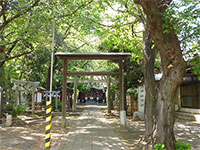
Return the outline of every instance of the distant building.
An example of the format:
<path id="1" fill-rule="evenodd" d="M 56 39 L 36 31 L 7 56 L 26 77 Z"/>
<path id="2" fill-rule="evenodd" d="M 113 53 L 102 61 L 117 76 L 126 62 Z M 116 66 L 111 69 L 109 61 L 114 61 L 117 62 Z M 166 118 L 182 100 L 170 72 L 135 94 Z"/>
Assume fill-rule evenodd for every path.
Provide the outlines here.
<path id="1" fill-rule="evenodd" d="M 179 110 L 182 111 L 189 112 L 200 113 L 200 81 L 198 80 L 198 76 L 194 75 L 194 74 L 191 70 L 187 70 L 185 77 L 184 76 L 183 81 L 179 89 L 179 95 L 180 95 L 178 103 L 179 105 Z"/>
<path id="2" fill-rule="evenodd" d="M 200 121 L 200 80 L 199 80 L 197 75 L 195 75 L 189 68 L 186 72 L 182 83 L 178 89 L 176 96 L 175 109 L 176 112 L 177 110 L 177 115 L 175 115 L 179 118 L 185 119 L 184 115 L 190 115 L 186 117 L 192 120 Z M 144 119 L 144 112 L 145 92 L 145 88 L 144 86 L 140 86 L 138 89 L 138 112 L 136 112 L 134 113 L 134 117 L 139 115 L 140 119 Z M 156 74 L 155 76 L 155 80 L 158 81 L 162 78 L 162 74 Z"/>

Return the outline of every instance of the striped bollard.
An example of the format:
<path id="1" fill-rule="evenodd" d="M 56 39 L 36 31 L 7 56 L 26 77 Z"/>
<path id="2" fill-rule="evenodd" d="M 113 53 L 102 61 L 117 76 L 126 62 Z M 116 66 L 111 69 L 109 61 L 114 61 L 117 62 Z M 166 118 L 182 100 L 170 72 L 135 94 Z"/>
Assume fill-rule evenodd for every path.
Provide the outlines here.
<path id="1" fill-rule="evenodd" d="M 46 149 L 50 149 L 51 143 L 51 131 L 52 121 L 51 123 L 52 117 L 52 110 L 51 101 L 46 101 L 46 134 L 45 143 L 45 147 Z"/>

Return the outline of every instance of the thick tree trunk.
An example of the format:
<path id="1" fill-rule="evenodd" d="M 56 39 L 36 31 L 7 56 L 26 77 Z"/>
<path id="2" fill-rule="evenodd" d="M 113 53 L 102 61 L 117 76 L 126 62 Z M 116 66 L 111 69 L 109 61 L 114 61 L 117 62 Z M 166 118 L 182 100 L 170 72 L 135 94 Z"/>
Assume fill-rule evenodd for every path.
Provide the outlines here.
<path id="1" fill-rule="evenodd" d="M 140 0 L 136 0 L 142 7 L 147 17 L 148 30 L 154 42 L 160 53 L 161 59 L 162 71 L 163 75 L 157 87 L 156 91 L 158 95 L 157 95 L 155 107 L 155 111 L 154 115 L 155 119 L 153 126 L 152 139 L 151 145 L 159 143 L 165 144 L 165 148 L 168 150 L 175 150 L 175 138 L 173 128 L 174 130 L 175 112 L 175 99 L 174 97 L 178 87 L 181 83 L 186 66 L 186 64 L 182 56 L 180 44 L 174 30 L 169 28 L 169 33 L 164 33 L 164 29 L 161 27 L 164 23 L 162 19 L 161 13 L 164 11 L 161 5 L 160 1 Z M 169 3 L 171 1 L 163 0 L 162 3 Z"/>
<path id="2" fill-rule="evenodd" d="M 146 93 L 145 98 L 145 107 L 144 111 L 145 125 L 145 140 L 147 143 L 152 140 L 151 137 L 153 129 L 154 115 L 156 97 L 155 86 L 154 67 L 155 57 L 155 53 L 156 53 L 154 49 L 152 49 L 152 44 L 153 46 L 152 40 L 146 26 L 145 25 L 145 30 L 143 33 L 143 56 L 144 58 L 142 64 L 143 72 L 144 76 L 145 88 Z"/>

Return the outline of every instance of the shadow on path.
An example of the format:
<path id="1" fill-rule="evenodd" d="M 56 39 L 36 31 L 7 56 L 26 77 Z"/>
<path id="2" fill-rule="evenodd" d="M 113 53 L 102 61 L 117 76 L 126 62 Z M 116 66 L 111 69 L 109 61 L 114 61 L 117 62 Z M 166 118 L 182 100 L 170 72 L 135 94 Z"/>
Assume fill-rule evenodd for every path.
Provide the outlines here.
<path id="1" fill-rule="evenodd" d="M 88 105 L 84 107 L 85 109 L 81 114 L 79 118 L 74 122 L 74 124 L 67 134 L 67 136 L 63 138 L 60 147 L 57 149 L 62 150 L 123 150 L 127 149 L 123 144 L 119 137 L 117 135 L 109 125 L 104 121 L 105 119 L 100 109 L 101 106 Z"/>

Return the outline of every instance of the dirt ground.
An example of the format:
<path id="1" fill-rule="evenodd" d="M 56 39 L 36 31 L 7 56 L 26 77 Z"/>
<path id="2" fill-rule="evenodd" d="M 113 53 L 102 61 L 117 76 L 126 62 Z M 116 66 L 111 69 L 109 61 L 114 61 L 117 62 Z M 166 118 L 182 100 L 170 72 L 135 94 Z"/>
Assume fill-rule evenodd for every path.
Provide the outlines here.
<path id="1" fill-rule="evenodd" d="M 107 116 L 106 111 L 104 111 L 105 117 L 109 124 L 113 127 L 115 131 L 120 137 L 124 142 L 125 145 L 131 150 L 133 150 L 135 145 L 136 144 L 140 141 L 144 134 L 145 130 L 144 127 L 145 129 L 144 121 L 133 121 L 131 116 L 127 117 L 127 126 L 125 130 L 121 130 L 120 127 L 119 112 L 115 111 L 112 112 L 112 115 L 108 115 Z M 199 123 L 192 121 L 180 120 L 176 120 L 174 128 L 175 136 L 177 141 L 185 142 L 191 144 L 191 149 L 194 150 L 200 150 L 200 123 Z"/>
<path id="2" fill-rule="evenodd" d="M 11 127 L 6 127 L 4 123 L 0 128 L 0 150 L 43 150 L 44 148 L 45 142 L 45 118 L 41 116 L 35 115 L 28 115 L 30 116 L 20 115 L 22 116 L 18 116 L 19 120 L 13 120 L 13 123 Z M 81 109 L 78 109 L 80 110 L 76 113 L 67 112 L 66 116 L 67 114 L 66 121 L 67 119 L 66 127 L 65 129 L 61 128 L 61 113 L 53 113 L 52 122 L 51 140 L 51 144 L 52 148 L 57 146 L 60 144 L 61 138 L 65 136 L 67 133 L 68 129 L 72 127 L 73 126 L 73 122 L 77 119 L 80 113 Z"/>
<path id="3" fill-rule="evenodd" d="M 14 120 L 14 122 L 11 127 L 5 127 L 5 125 L 0 126 L 0 150 L 40 150 L 44 149 L 45 133 L 45 118 L 37 115 L 30 115 L 26 116 L 21 115 L 18 120 Z M 113 111 L 111 115 L 107 115 L 105 109 L 101 109 L 106 119 L 101 120 L 107 122 L 114 130 L 119 136 L 126 146 L 131 150 L 136 143 L 143 137 L 144 133 L 144 121 L 133 121 L 131 117 L 127 117 L 127 128 L 122 130 L 120 127 L 119 114 L 117 111 Z M 183 141 L 192 144 L 192 150 L 200 150 L 200 124 L 194 122 L 188 121 L 184 121 L 178 120 L 175 125 L 175 132 L 177 141 Z M 78 109 L 78 112 L 74 113 L 70 112 L 67 112 L 67 127 L 64 129 L 61 128 L 61 113 L 54 113 L 52 121 L 53 124 L 52 129 L 52 144 L 51 142 L 52 149 L 60 144 L 61 139 L 65 136 L 70 128 L 73 127 L 73 124 L 80 115 L 81 111 L 84 109 L 83 107 Z"/>

